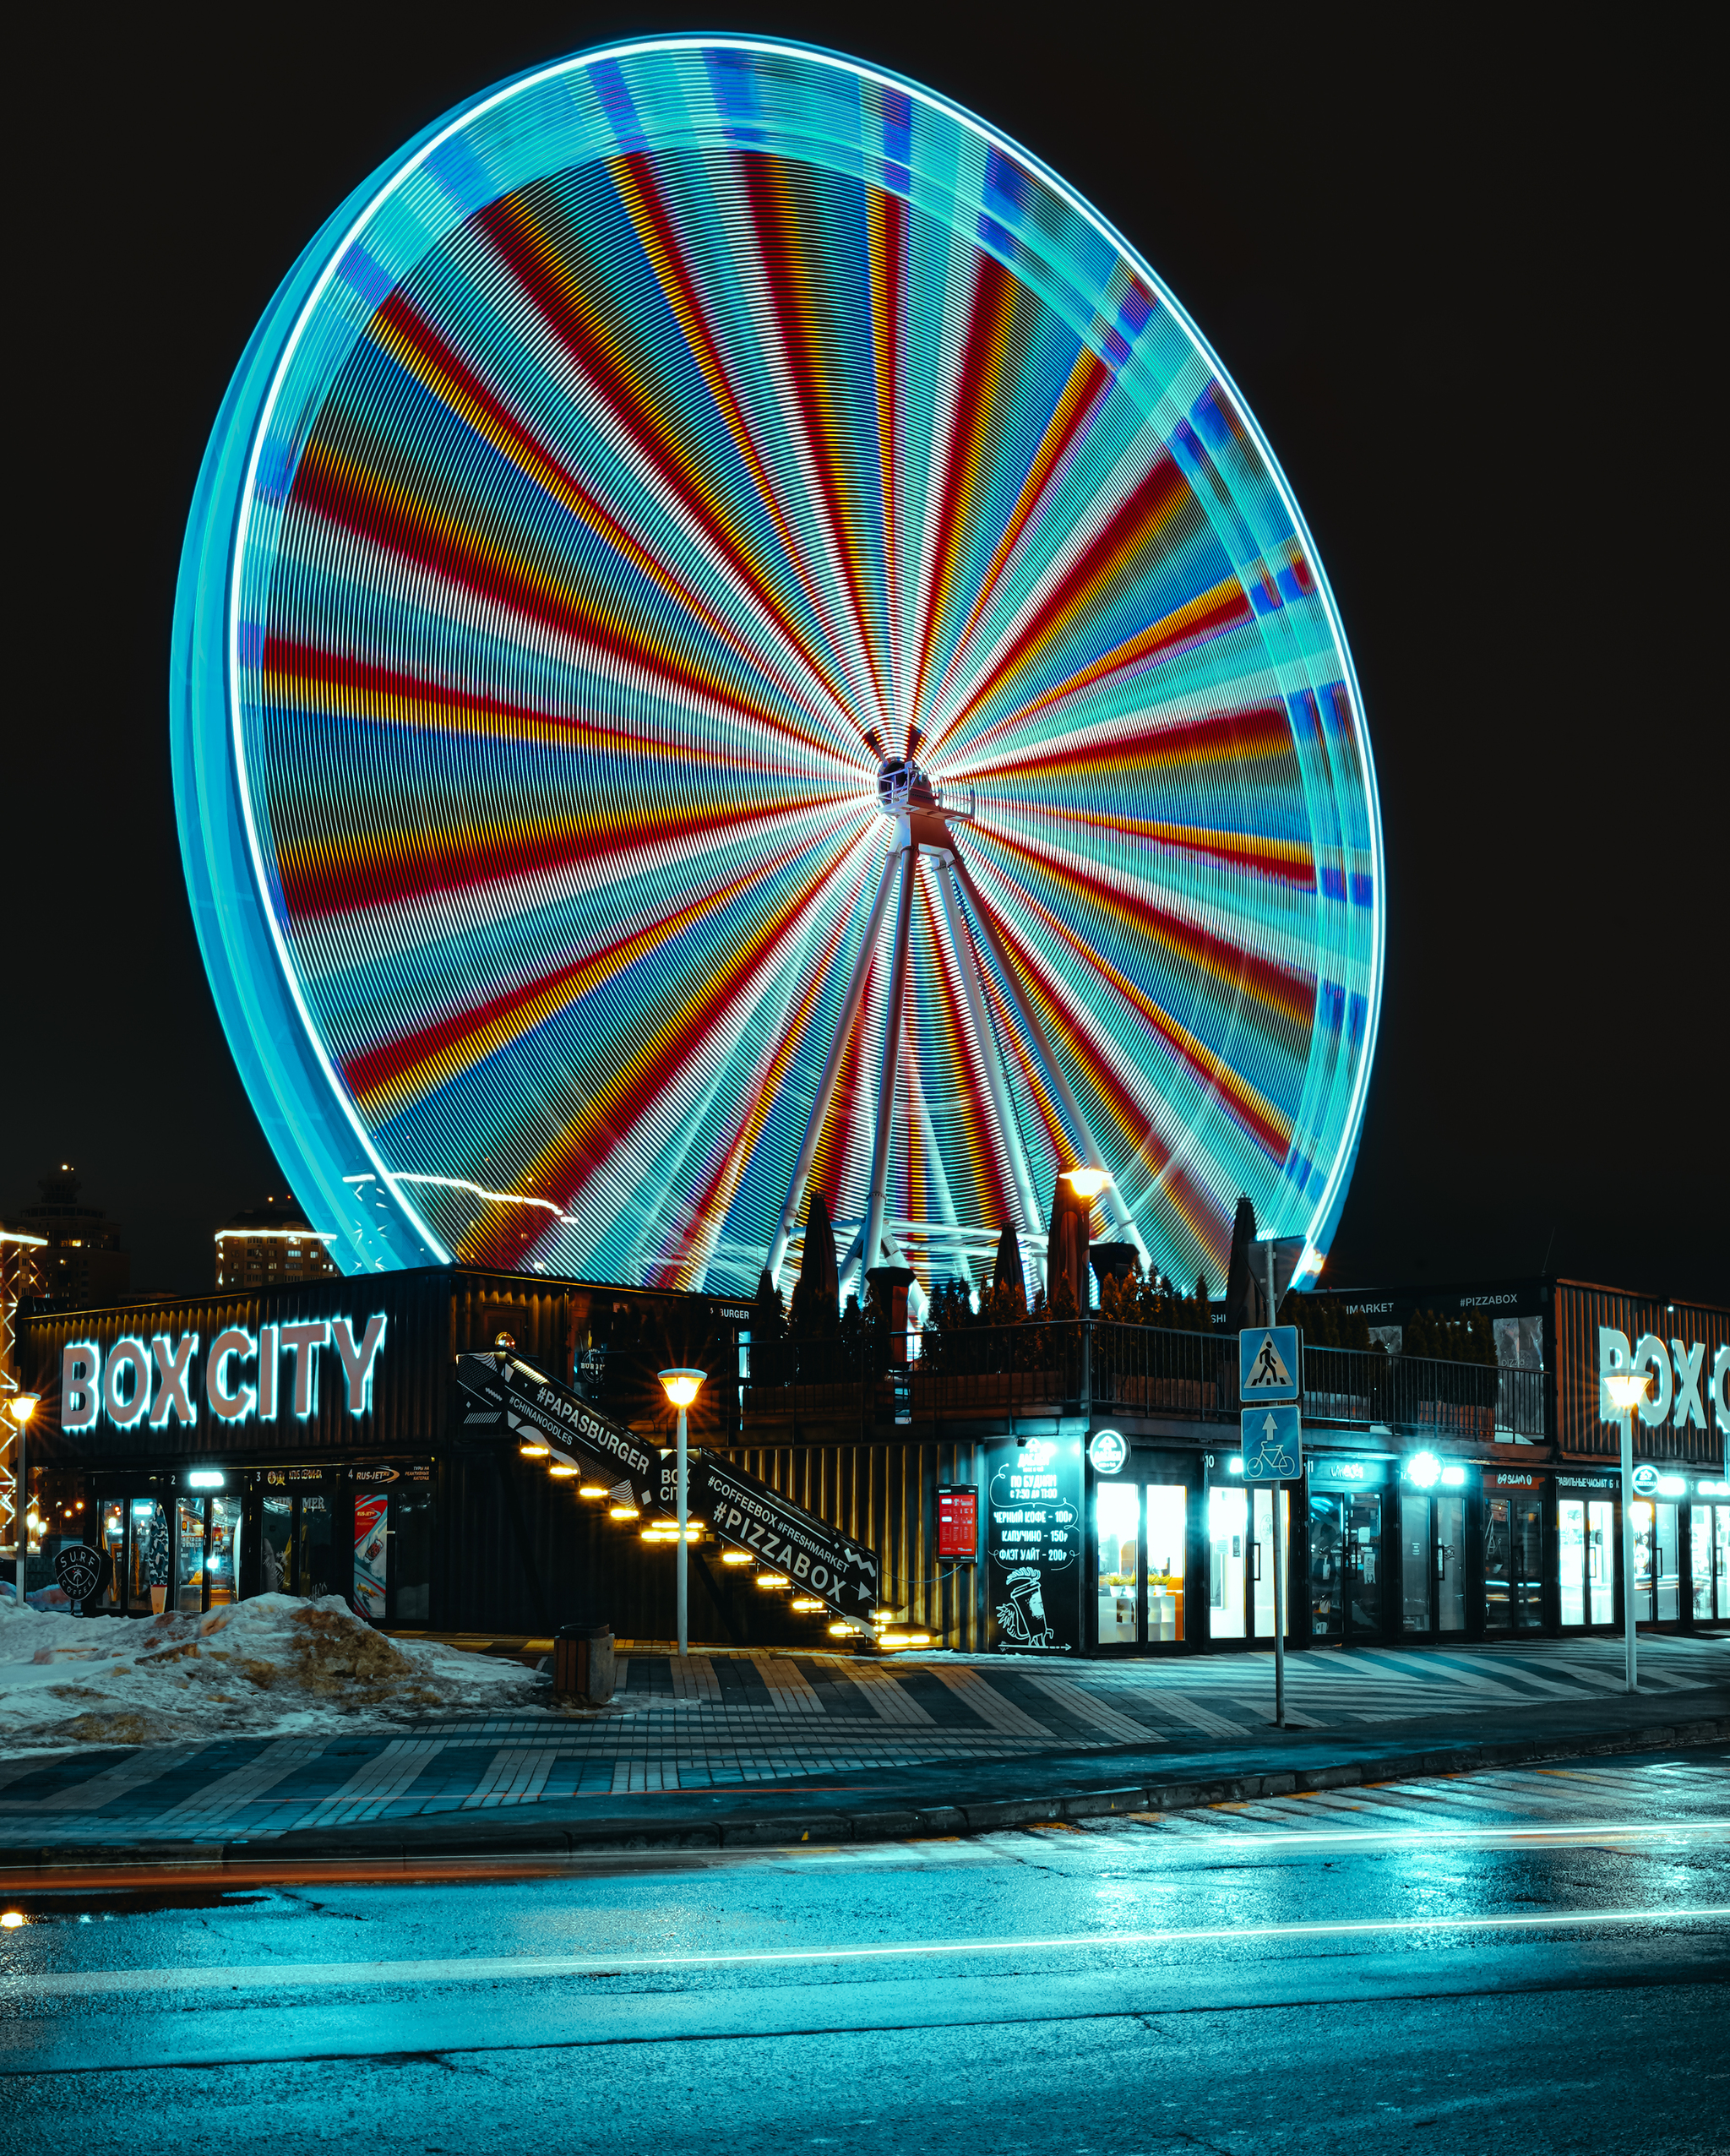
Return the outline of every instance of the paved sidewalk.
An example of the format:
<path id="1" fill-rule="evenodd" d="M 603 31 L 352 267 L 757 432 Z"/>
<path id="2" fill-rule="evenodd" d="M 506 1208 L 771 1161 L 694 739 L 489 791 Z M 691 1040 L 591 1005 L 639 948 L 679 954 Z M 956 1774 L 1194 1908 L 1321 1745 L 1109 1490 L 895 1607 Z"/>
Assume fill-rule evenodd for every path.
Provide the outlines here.
<path id="1" fill-rule="evenodd" d="M 882 1663 L 819 1655 L 626 1655 L 619 1696 L 610 1709 L 359 1729 L 339 1737 L 253 1739 L 183 1747 L 84 1749 L 0 1765 L 0 1861 L 35 1861 L 38 1852 L 171 1845 L 237 1848 L 416 1828 L 415 1837 L 482 1824 L 475 1815 L 507 1813 L 580 1834 L 585 1821 L 710 1821 L 779 1809 L 781 1798 L 848 1816 L 879 1800 L 938 1810 L 1134 1781 L 1142 1792 L 1184 1781 L 1310 1774 L 1494 1746 L 1597 1745 L 1730 1716 L 1730 1640 L 1658 1638 L 1641 1641 L 1641 1696 L 1623 1695 L 1619 1642 L 1597 1640 L 1390 1653 L 1312 1652 L 1287 1659 L 1291 1730 L 1272 1730 L 1270 1655 L 1059 1666 L 1018 1659 L 928 1656 Z"/>

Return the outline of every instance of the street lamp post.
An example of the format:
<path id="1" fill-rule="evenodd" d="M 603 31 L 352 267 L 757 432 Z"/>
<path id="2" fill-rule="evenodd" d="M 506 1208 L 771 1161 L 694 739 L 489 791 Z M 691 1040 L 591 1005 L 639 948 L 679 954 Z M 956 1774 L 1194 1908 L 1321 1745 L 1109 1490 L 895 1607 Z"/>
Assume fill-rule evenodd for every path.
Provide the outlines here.
<path id="1" fill-rule="evenodd" d="M 17 1425 L 14 1462 L 14 1517 L 16 1562 L 15 1607 L 21 1611 L 25 1603 L 28 1546 L 28 1494 L 26 1462 L 26 1438 L 28 1424 L 39 1402 L 39 1395 L 19 1391 L 8 1403 L 8 1410 Z"/>
<path id="2" fill-rule="evenodd" d="M 678 1368 L 662 1370 L 659 1375 L 668 1400 L 677 1410 L 676 1451 L 676 1514 L 677 1528 L 677 1652 L 683 1660 L 688 1653 L 688 1409 L 694 1401 L 706 1373 L 700 1369 Z"/>
<path id="3" fill-rule="evenodd" d="M 1622 1505 L 1622 1571 L 1624 1613 L 1624 1688 L 1629 1694 L 1637 1691 L 1636 1621 L 1634 1600 L 1633 1537 L 1633 1428 L 1635 1412 L 1646 1393 L 1649 1376 L 1643 1371 L 1608 1375 L 1604 1380 L 1618 1410 L 1620 1424 L 1620 1456 Z"/>

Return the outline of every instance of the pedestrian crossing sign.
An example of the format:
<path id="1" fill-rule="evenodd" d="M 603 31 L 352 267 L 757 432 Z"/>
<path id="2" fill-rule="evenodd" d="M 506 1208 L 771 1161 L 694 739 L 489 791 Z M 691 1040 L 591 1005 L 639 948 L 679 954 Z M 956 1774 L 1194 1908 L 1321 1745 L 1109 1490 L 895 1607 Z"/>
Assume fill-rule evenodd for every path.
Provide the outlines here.
<path id="1" fill-rule="evenodd" d="M 1298 1396 L 1299 1353 L 1298 1329 L 1292 1326 L 1254 1326 L 1240 1331 L 1240 1397 L 1245 1402 L 1277 1402 L 1296 1400 Z"/>

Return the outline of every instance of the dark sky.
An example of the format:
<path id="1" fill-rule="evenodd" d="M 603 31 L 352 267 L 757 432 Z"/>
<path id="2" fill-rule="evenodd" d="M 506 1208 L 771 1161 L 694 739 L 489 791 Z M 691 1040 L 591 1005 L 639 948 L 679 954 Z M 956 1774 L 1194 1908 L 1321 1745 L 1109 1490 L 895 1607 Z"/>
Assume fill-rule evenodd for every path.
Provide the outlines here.
<path id="1" fill-rule="evenodd" d="M 1725 612 L 1697 501 L 1715 492 L 1719 242 L 1706 237 L 1708 54 L 1672 27 L 1667 43 L 1611 9 L 1517 13 L 1276 10 L 1047 8 L 1036 35 L 998 8 L 785 8 L 383 7 L 353 3 L 260 12 L 254 29 L 192 10 L 40 11 L 14 172 L 15 593 L 6 818 L 10 966 L 0 1210 L 9 1216 L 62 1157 L 126 1228 L 138 1290 L 208 1285 L 212 1227 L 282 1182 L 238 1083 L 205 985 L 182 885 L 166 754 L 166 651 L 180 536 L 204 438 L 248 333 L 296 253 L 335 203 L 414 130 L 470 92 L 532 63 L 625 31 L 721 26 L 808 37 L 900 69 L 969 105 L 1051 163 L 1118 225 L 1183 298 L 1242 388 L 1290 476 L 1330 576 L 1359 668 L 1382 790 L 1391 915 L 1385 1006 L 1361 1157 L 1325 1285 L 1560 1273 L 1682 1295 L 1728 1297 L 1724 706 L 1706 651 Z"/>

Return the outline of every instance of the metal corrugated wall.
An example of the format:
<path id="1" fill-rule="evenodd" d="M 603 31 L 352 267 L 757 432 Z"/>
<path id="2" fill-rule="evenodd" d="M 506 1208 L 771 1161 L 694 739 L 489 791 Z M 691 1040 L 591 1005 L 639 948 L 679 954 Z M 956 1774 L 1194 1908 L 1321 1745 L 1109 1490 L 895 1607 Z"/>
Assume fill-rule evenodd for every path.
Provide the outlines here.
<path id="1" fill-rule="evenodd" d="M 1700 1391 L 1707 1426 L 1677 1429 L 1669 1417 L 1662 1427 L 1635 1424 L 1636 1456 L 1706 1466 L 1723 1460 L 1726 1438 L 1715 1424 L 1709 1386 L 1715 1357 L 1730 1337 L 1730 1311 L 1710 1306 L 1643 1297 L 1593 1285 L 1564 1281 L 1557 1282 L 1554 1305 L 1557 1445 L 1564 1456 L 1615 1457 L 1619 1451 L 1618 1424 L 1600 1419 L 1599 1329 L 1607 1326 L 1623 1333 L 1631 1344 L 1648 1332 L 1667 1343 L 1678 1337 L 1688 1346 L 1705 1343 Z"/>
<path id="2" fill-rule="evenodd" d="M 865 1442 L 728 1448 L 726 1456 L 832 1526 L 877 1551 L 882 1568 L 884 1605 L 902 1610 L 907 1625 L 929 1630 L 946 1647 L 967 1652 L 985 1647 L 982 1565 L 938 1565 L 936 1556 L 935 1489 L 939 1483 L 977 1485 L 983 1447 L 971 1442 Z"/>

